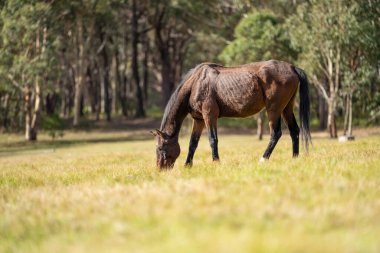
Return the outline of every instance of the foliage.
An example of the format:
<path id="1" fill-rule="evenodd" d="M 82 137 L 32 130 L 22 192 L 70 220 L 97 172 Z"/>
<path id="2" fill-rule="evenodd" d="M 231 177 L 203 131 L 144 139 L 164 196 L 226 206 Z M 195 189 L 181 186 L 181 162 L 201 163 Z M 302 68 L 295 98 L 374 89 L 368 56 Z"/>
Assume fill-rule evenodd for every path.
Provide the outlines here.
<path id="1" fill-rule="evenodd" d="M 291 38 L 292 46 L 302 53 L 298 56 L 298 64 L 304 66 L 309 72 L 318 74 L 326 69 L 328 64 L 328 58 L 333 58 L 337 54 L 337 50 L 343 51 L 339 62 L 333 62 L 333 64 L 349 64 L 348 58 L 350 53 L 352 53 L 352 47 L 356 48 L 360 40 L 359 34 L 365 24 L 359 22 L 356 16 L 359 6 L 359 2 L 353 1 L 344 3 L 337 0 L 325 0 L 321 1 L 311 1 L 311 4 L 302 4 L 297 9 L 297 13 L 288 18 L 287 25 Z"/>
<path id="2" fill-rule="evenodd" d="M 288 30 L 290 34 L 292 46 L 300 52 L 297 60 L 297 64 L 304 67 L 310 75 L 312 81 L 321 92 L 328 105 L 328 124 L 330 127 L 330 133 L 332 137 L 336 137 L 336 128 L 334 131 L 335 117 L 339 108 L 343 107 L 343 98 L 354 95 L 357 101 L 364 103 L 363 94 L 367 90 L 369 80 L 375 80 L 371 77 L 376 72 L 378 68 L 376 60 L 366 51 L 366 48 L 374 50 L 379 49 L 376 37 L 377 33 L 375 26 L 371 25 L 372 21 L 364 18 L 359 14 L 363 12 L 364 5 L 361 1 L 354 1 L 325 0 L 321 1 L 312 1 L 299 5 L 296 13 L 287 19 L 286 24 Z M 371 87 L 377 87 L 372 82 Z M 376 92 L 380 91 L 375 88 Z"/>
<path id="3" fill-rule="evenodd" d="M 58 114 L 51 114 L 53 115 L 48 115 L 44 117 L 42 123 L 41 122 L 41 127 L 42 129 L 47 131 L 49 136 L 54 140 L 57 137 L 63 137 L 64 135 L 65 124 L 63 120 L 60 118 Z"/>
<path id="4" fill-rule="evenodd" d="M 369 102 L 368 108 L 369 116 L 369 121 L 367 118 L 367 125 L 369 125 L 377 122 L 378 124 L 380 121 L 380 92 L 377 92 Z"/>
<path id="5" fill-rule="evenodd" d="M 283 25 L 283 18 L 275 15 L 272 11 L 264 9 L 254 10 L 248 14 L 245 15 L 235 29 L 235 39 L 221 52 L 220 59 L 223 61 L 230 64 L 241 64 L 263 60 L 278 59 L 292 62 L 297 55 L 295 50 L 290 47 L 290 42 L 288 34 Z"/>
<path id="6" fill-rule="evenodd" d="M 36 40 L 40 39 L 42 44 L 42 29 L 47 26 L 48 21 L 51 9 L 48 5 L 42 2 L 26 1 L 25 2 L 15 0 L 11 1 L 7 1 L 7 3 L 1 12 L 2 27 L 1 32 L 2 45 L 1 52 L 1 73 L 3 78 L 7 80 L 15 81 L 21 85 L 24 85 L 21 79 L 25 79 L 31 83 L 35 76 L 42 75 L 48 67 L 52 68 L 54 59 L 49 57 L 48 51 L 42 52 L 37 50 L 35 47 Z M 48 48 L 52 45 L 45 45 Z"/>
<path id="7" fill-rule="evenodd" d="M 201 62 L 221 61 L 228 65 L 249 63 L 273 58 L 291 62 L 307 70 L 309 76 L 326 86 L 327 75 L 326 58 L 330 58 L 337 90 L 335 114 L 339 116 L 344 106 L 344 97 L 353 92 L 353 110 L 356 116 L 366 121 L 368 112 L 372 115 L 367 122 L 378 123 L 379 66 L 380 46 L 379 0 L 351 0 L 342 2 L 338 0 L 303 1 L 270 0 L 266 1 L 230 0 L 225 1 L 145 0 L 141 1 L 111 0 L 46 1 L 36 0 L 10 0 L 0 2 L 0 128 L 9 130 L 33 128 L 35 132 L 45 116 L 51 113 L 59 114 L 62 119 L 79 119 L 85 114 L 100 120 L 104 114 L 109 122 L 113 116 L 137 115 L 139 111 L 162 108 L 184 73 Z M 312 105 L 317 109 L 319 94 L 312 94 Z M 137 22 L 133 22 L 133 3 L 136 4 L 135 18 Z M 335 58 L 338 47 L 341 52 L 339 60 Z"/>

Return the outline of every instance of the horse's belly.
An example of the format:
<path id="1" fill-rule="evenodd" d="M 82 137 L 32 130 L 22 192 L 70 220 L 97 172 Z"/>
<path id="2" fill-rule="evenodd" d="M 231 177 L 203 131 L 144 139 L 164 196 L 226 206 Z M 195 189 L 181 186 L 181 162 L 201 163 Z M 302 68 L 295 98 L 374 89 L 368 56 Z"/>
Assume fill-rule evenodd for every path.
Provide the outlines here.
<path id="1" fill-rule="evenodd" d="M 247 86 L 241 87 L 237 87 L 241 89 L 225 90 L 219 92 L 217 102 L 219 106 L 219 117 L 247 117 L 257 113 L 262 110 L 265 105 L 262 93 L 257 84 L 252 84 Z"/>

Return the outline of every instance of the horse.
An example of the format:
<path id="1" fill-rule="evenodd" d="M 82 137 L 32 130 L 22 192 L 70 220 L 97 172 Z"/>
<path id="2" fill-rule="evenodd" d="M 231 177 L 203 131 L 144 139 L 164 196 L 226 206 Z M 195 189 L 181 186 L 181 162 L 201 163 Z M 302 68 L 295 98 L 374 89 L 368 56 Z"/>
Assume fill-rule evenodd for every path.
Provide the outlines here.
<path id="1" fill-rule="evenodd" d="M 271 60 L 230 67 L 226 67 L 213 63 L 201 63 L 187 73 L 173 93 L 167 104 L 164 112 L 160 128 L 150 132 L 157 137 L 156 157 L 157 167 L 161 169 L 172 168 L 180 153 L 180 147 L 178 140 L 182 122 L 189 113 L 193 120 L 191 137 L 185 166 L 192 166 L 194 156 L 202 131 L 206 127 L 212 152 L 212 161 L 219 161 L 217 126 L 217 119 L 223 117 L 234 117 L 241 118 L 251 116 L 259 112 L 265 108 L 267 112 L 270 134 L 270 140 L 266 149 L 259 161 L 262 162 L 268 160 L 282 134 L 281 127 L 281 115 L 287 125 L 291 136 L 293 157 L 297 157 L 299 153 L 299 140 L 300 130 L 306 152 L 311 141 L 309 125 L 310 117 L 309 82 L 307 76 L 303 70 L 289 63 L 275 60 Z M 293 110 L 297 89 L 300 97 L 299 111 L 300 127 L 298 125 Z"/>

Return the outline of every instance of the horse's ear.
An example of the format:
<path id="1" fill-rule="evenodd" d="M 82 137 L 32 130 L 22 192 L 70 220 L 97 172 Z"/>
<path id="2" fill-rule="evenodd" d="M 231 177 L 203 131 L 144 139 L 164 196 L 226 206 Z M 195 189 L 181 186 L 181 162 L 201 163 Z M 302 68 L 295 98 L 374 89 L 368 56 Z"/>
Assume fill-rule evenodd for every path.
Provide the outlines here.
<path id="1" fill-rule="evenodd" d="M 168 137 L 167 134 L 166 134 L 158 129 L 153 130 L 155 131 L 150 131 L 150 133 L 154 136 L 159 136 L 165 139 Z"/>
<path id="2" fill-rule="evenodd" d="M 166 133 L 165 133 L 160 130 L 156 129 L 156 134 L 162 138 L 163 139 L 167 140 L 171 137 Z"/>
<path id="3" fill-rule="evenodd" d="M 154 130 L 156 131 L 156 135 L 157 135 L 165 139 L 167 136 L 166 134 L 158 129 Z"/>

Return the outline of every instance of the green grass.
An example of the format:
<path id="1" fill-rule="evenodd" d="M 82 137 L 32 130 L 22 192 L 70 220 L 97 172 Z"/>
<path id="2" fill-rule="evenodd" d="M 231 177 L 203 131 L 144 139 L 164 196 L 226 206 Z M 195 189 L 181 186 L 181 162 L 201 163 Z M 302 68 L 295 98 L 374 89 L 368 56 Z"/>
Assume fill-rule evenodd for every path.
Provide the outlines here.
<path id="1" fill-rule="evenodd" d="M 188 140 L 187 136 L 181 138 L 182 152 L 173 170 L 159 173 L 155 167 L 155 141 L 144 133 L 135 132 L 103 133 L 99 132 L 83 133 L 69 133 L 60 141 L 52 143 L 43 135 L 39 144 L 24 144 L 19 136 L 7 135 L 0 136 L 0 252 L 340 252 L 380 252 L 380 135 L 358 137 L 356 141 L 343 144 L 334 140 L 315 138 L 313 147 L 308 157 L 302 151 L 298 159 L 291 159 L 291 141 L 287 134 L 283 135 L 269 162 L 261 165 L 257 162 L 267 145 L 268 137 L 262 142 L 257 141 L 254 135 L 219 135 L 221 163 L 212 163 L 207 137 L 203 136 L 196 154 L 193 169 L 183 168 Z"/>

